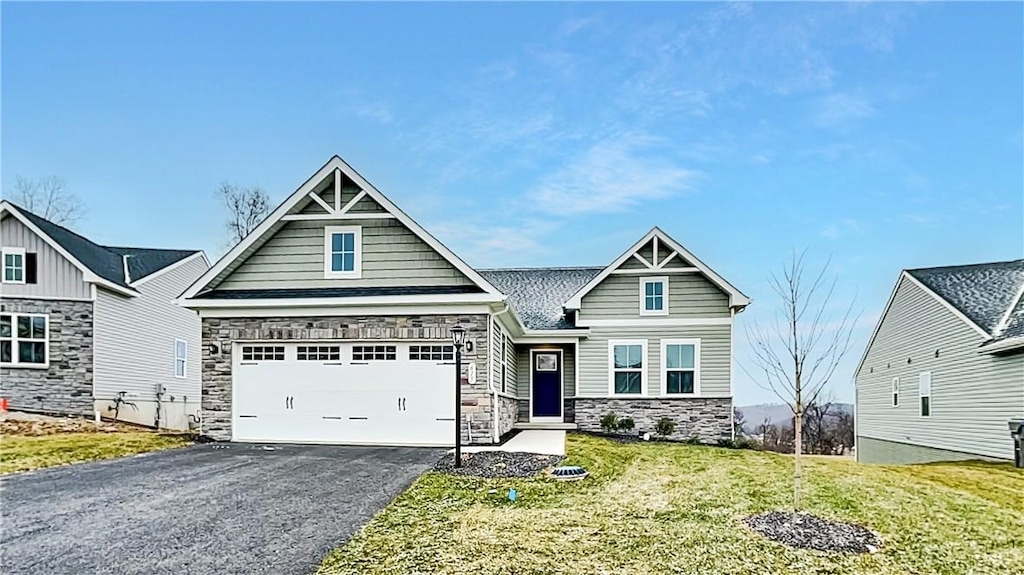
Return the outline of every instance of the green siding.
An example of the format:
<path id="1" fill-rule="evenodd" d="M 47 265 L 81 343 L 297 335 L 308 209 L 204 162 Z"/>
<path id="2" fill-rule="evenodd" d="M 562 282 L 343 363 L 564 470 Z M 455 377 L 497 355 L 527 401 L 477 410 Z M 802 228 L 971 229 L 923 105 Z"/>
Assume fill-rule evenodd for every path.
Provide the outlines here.
<path id="1" fill-rule="evenodd" d="M 518 380 L 518 370 L 516 349 L 511 339 L 500 324 L 500 322 L 492 319 L 492 341 L 493 349 L 491 361 L 492 376 L 496 389 L 501 393 L 501 370 L 503 349 L 506 368 L 506 385 L 504 393 L 514 396 L 517 394 Z M 506 341 L 503 348 L 502 340 Z"/>
<path id="2" fill-rule="evenodd" d="M 470 285 L 472 282 L 410 230 L 395 219 L 372 220 L 291 221 L 287 223 L 217 287 L 224 289 L 358 287 L 378 286 L 443 285 Z M 335 225 L 357 225 L 362 227 L 362 279 L 324 279 L 324 227 Z"/>
<path id="3" fill-rule="evenodd" d="M 683 273 L 681 274 L 667 274 L 669 285 L 669 315 L 656 317 L 693 318 L 730 317 L 728 295 L 699 273 Z M 653 271 L 650 275 L 610 275 L 583 297 L 580 316 L 583 320 L 592 319 L 615 319 L 640 318 L 639 308 L 640 302 L 640 278 L 666 276 Z"/>
<path id="4" fill-rule="evenodd" d="M 648 343 L 647 370 L 647 395 L 654 396 L 660 395 L 662 386 L 661 363 L 661 339 L 701 339 L 701 397 L 731 397 L 731 327 L 727 325 L 716 326 L 658 327 L 634 327 L 590 328 L 590 336 L 580 341 L 578 363 L 580 371 L 578 395 L 588 397 L 604 397 L 609 395 L 608 352 L 608 342 L 612 339 L 646 339 Z"/>
<path id="5" fill-rule="evenodd" d="M 519 375 L 518 398 L 523 399 L 528 399 L 530 395 L 530 379 L 531 375 L 530 356 L 530 350 L 561 350 L 563 361 L 563 397 L 570 398 L 575 395 L 576 359 L 573 345 L 549 345 L 521 346 L 516 347 L 516 357 L 517 371 Z"/>
<path id="6" fill-rule="evenodd" d="M 983 459 L 989 459 L 977 455 L 913 445 L 858 436 L 856 442 L 857 460 L 862 463 L 877 464 L 914 464 L 941 461 L 959 461 Z"/>
<path id="7" fill-rule="evenodd" d="M 1012 460 L 1012 445 L 1006 420 L 1024 416 L 1024 354 L 997 356 L 978 353 L 978 348 L 986 339 L 909 279 L 901 278 L 896 294 L 856 377 L 857 434 L 866 438 Z M 918 377 L 923 372 L 931 372 L 931 418 L 922 418 L 919 414 Z M 891 392 L 893 377 L 900 377 L 900 399 L 898 408 L 892 406 Z"/>

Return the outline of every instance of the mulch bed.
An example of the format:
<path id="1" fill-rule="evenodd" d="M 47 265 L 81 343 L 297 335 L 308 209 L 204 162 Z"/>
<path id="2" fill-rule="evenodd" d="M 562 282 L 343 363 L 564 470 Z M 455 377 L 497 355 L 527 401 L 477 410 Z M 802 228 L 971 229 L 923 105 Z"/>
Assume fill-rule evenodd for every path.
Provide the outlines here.
<path id="1" fill-rule="evenodd" d="M 104 422 L 97 424 L 94 420 L 81 417 L 58 417 L 29 413 L 11 412 L 0 415 L 0 435 L 9 436 L 41 436 L 71 433 L 112 433 L 138 431 L 145 429 L 138 426 L 116 422 Z"/>
<path id="2" fill-rule="evenodd" d="M 459 469 L 454 467 L 454 454 L 448 454 L 436 463 L 433 470 L 451 475 L 483 477 L 488 478 L 524 478 L 531 477 L 563 460 L 563 456 L 544 455 L 532 453 L 491 451 L 462 454 L 462 465 Z"/>
<path id="3" fill-rule="evenodd" d="M 881 547 L 881 541 L 876 534 L 861 526 L 833 521 L 809 514 L 778 511 L 748 517 L 743 520 L 747 526 L 768 539 L 788 545 L 792 547 L 830 552 L 863 553 L 872 553 Z"/>

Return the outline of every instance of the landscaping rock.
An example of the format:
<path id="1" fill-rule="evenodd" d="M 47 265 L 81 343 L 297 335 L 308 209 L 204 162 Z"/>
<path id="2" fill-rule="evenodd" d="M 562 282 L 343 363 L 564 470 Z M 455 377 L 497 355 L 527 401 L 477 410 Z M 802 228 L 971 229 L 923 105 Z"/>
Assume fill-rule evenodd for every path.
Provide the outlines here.
<path id="1" fill-rule="evenodd" d="M 746 525 L 766 538 L 794 547 L 821 551 L 859 553 L 873 553 L 882 545 L 878 536 L 866 528 L 856 525 L 833 521 L 805 513 L 774 511 L 744 518 Z"/>
<path id="2" fill-rule="evenodd" d="M 506 478 L 515 477 L 522 478 L 531 477 L 544 470 L 562 461 L 565 457 L 531 453 L 492 451 L 485 451 L 474 453 L 463 453 L 462 458 L 462 465 L 459 469 L 454 467 L 454 454 L 449 454 L 442 458 L 434 467 L 435 471 L 453 475 L 493 478 Z"/>

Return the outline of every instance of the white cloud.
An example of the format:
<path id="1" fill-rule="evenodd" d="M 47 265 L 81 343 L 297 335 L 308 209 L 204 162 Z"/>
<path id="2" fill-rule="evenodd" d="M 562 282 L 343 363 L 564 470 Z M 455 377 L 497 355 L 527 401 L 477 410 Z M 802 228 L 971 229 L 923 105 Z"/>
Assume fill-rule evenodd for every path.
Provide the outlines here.
<path id="1" fill-rule="evenodd" d="M 857 220 L 850 218 L 845 218 L 837 222 L 832 222 L 825 226 L 821 233 L 822 236 L 829 239 L 837 239 L 843 236 L 846 236 L 863 233 L 863 228 Z"/>
<path id="2" fill-rule="evenodd" d="M 555 230 L 558 226 L 555 222 L 532 219 L 526 219 L 505 226 L 479 225 L 463 220 L 438 222 L 430 227 L 442 241 L 475 267 L 498 267 L 508 265 L 523 265 L 545 249 L 540 240 Z"/>
<path id="3" fill-rule="evenodd" d="M 556 205 L 558 212 L 571 214 L 615 211 L 625 209 L 643 200 L 665 198 L 689 189 L 698 172 L 682 168 L 667 160 L 642 154 L 654 142 L 643 135 L 625 135 L 607 139 L 594 145 L 579 157 L 543 179 L 540 184 L 528 193 L 532 205 L 538 209 L 549 210 Z"/>
<path id="4" fill-rule="evenodd" d="M 815 121 L 819 126 L 828 127 L 833 127 L 853 121 L 864 119 L 874 115 L 875 109 L 868 100 L 863 97 L 845 93 L 834 93 L 818 100 L 815 107 Z"/>

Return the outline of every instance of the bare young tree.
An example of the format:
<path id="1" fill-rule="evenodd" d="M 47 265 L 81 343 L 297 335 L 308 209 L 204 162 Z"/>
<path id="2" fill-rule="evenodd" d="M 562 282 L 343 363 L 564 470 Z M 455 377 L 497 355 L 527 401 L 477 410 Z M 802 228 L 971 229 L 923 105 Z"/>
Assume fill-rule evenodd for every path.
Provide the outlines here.
<path id="1" fill-rule="evenodd" d="M 243 187 L 223 182 L 217 192 L 227 210 L 228 214 L 225 224 L 229 236 L 228 241 L 232 246 L 244 239 L 248 234 L 260 224 L 270 210 L 270 199 L 267 193 L 259 186 Z"/>
<path id="2" fill-rule="evenodd" d="M 773 272 L 769 277 L 769 285 L 780 300 L 771 324 L 763 325 L 756 321 L 747 327 L 747 337 L 753 347 L 753 363 L 761 377 L 756 377 L 742 364 L 743 369 L 760 386 L 772 392 L 790 406 L 794 416 L 794 509 L 801 507 L 802 475 L 802 428 L 805 406 L 816 401 L 823 388 L 828 384 L 849 348 L 854 324 L 853 301 L 842 311 L 835 312 L 831 301 L 838 280 L 825 278 L 830 260 L 815 274 L 808 274 L 804 263 L 805 252 L 795 253 L 782 270 L 781 276 Z"/>
<path id="3" fill-rule="evenodd" d="M 738 438 L 745 435 L 744 428 L 746 421 L 743 412 L 739 408 L 735 407 L 733 409 L 733 424 L 734 436 Z"/>
<path id="4" fill-rule="evenodd" d="M 64 179 L 54 175 L 34 180 L 16 176 L 13 193 L 16 202 L 30 212 L 60 225 L 71 225 L 77 222 L 84 213 L 84 206 L 78 198 L 70 192 Z"/>

